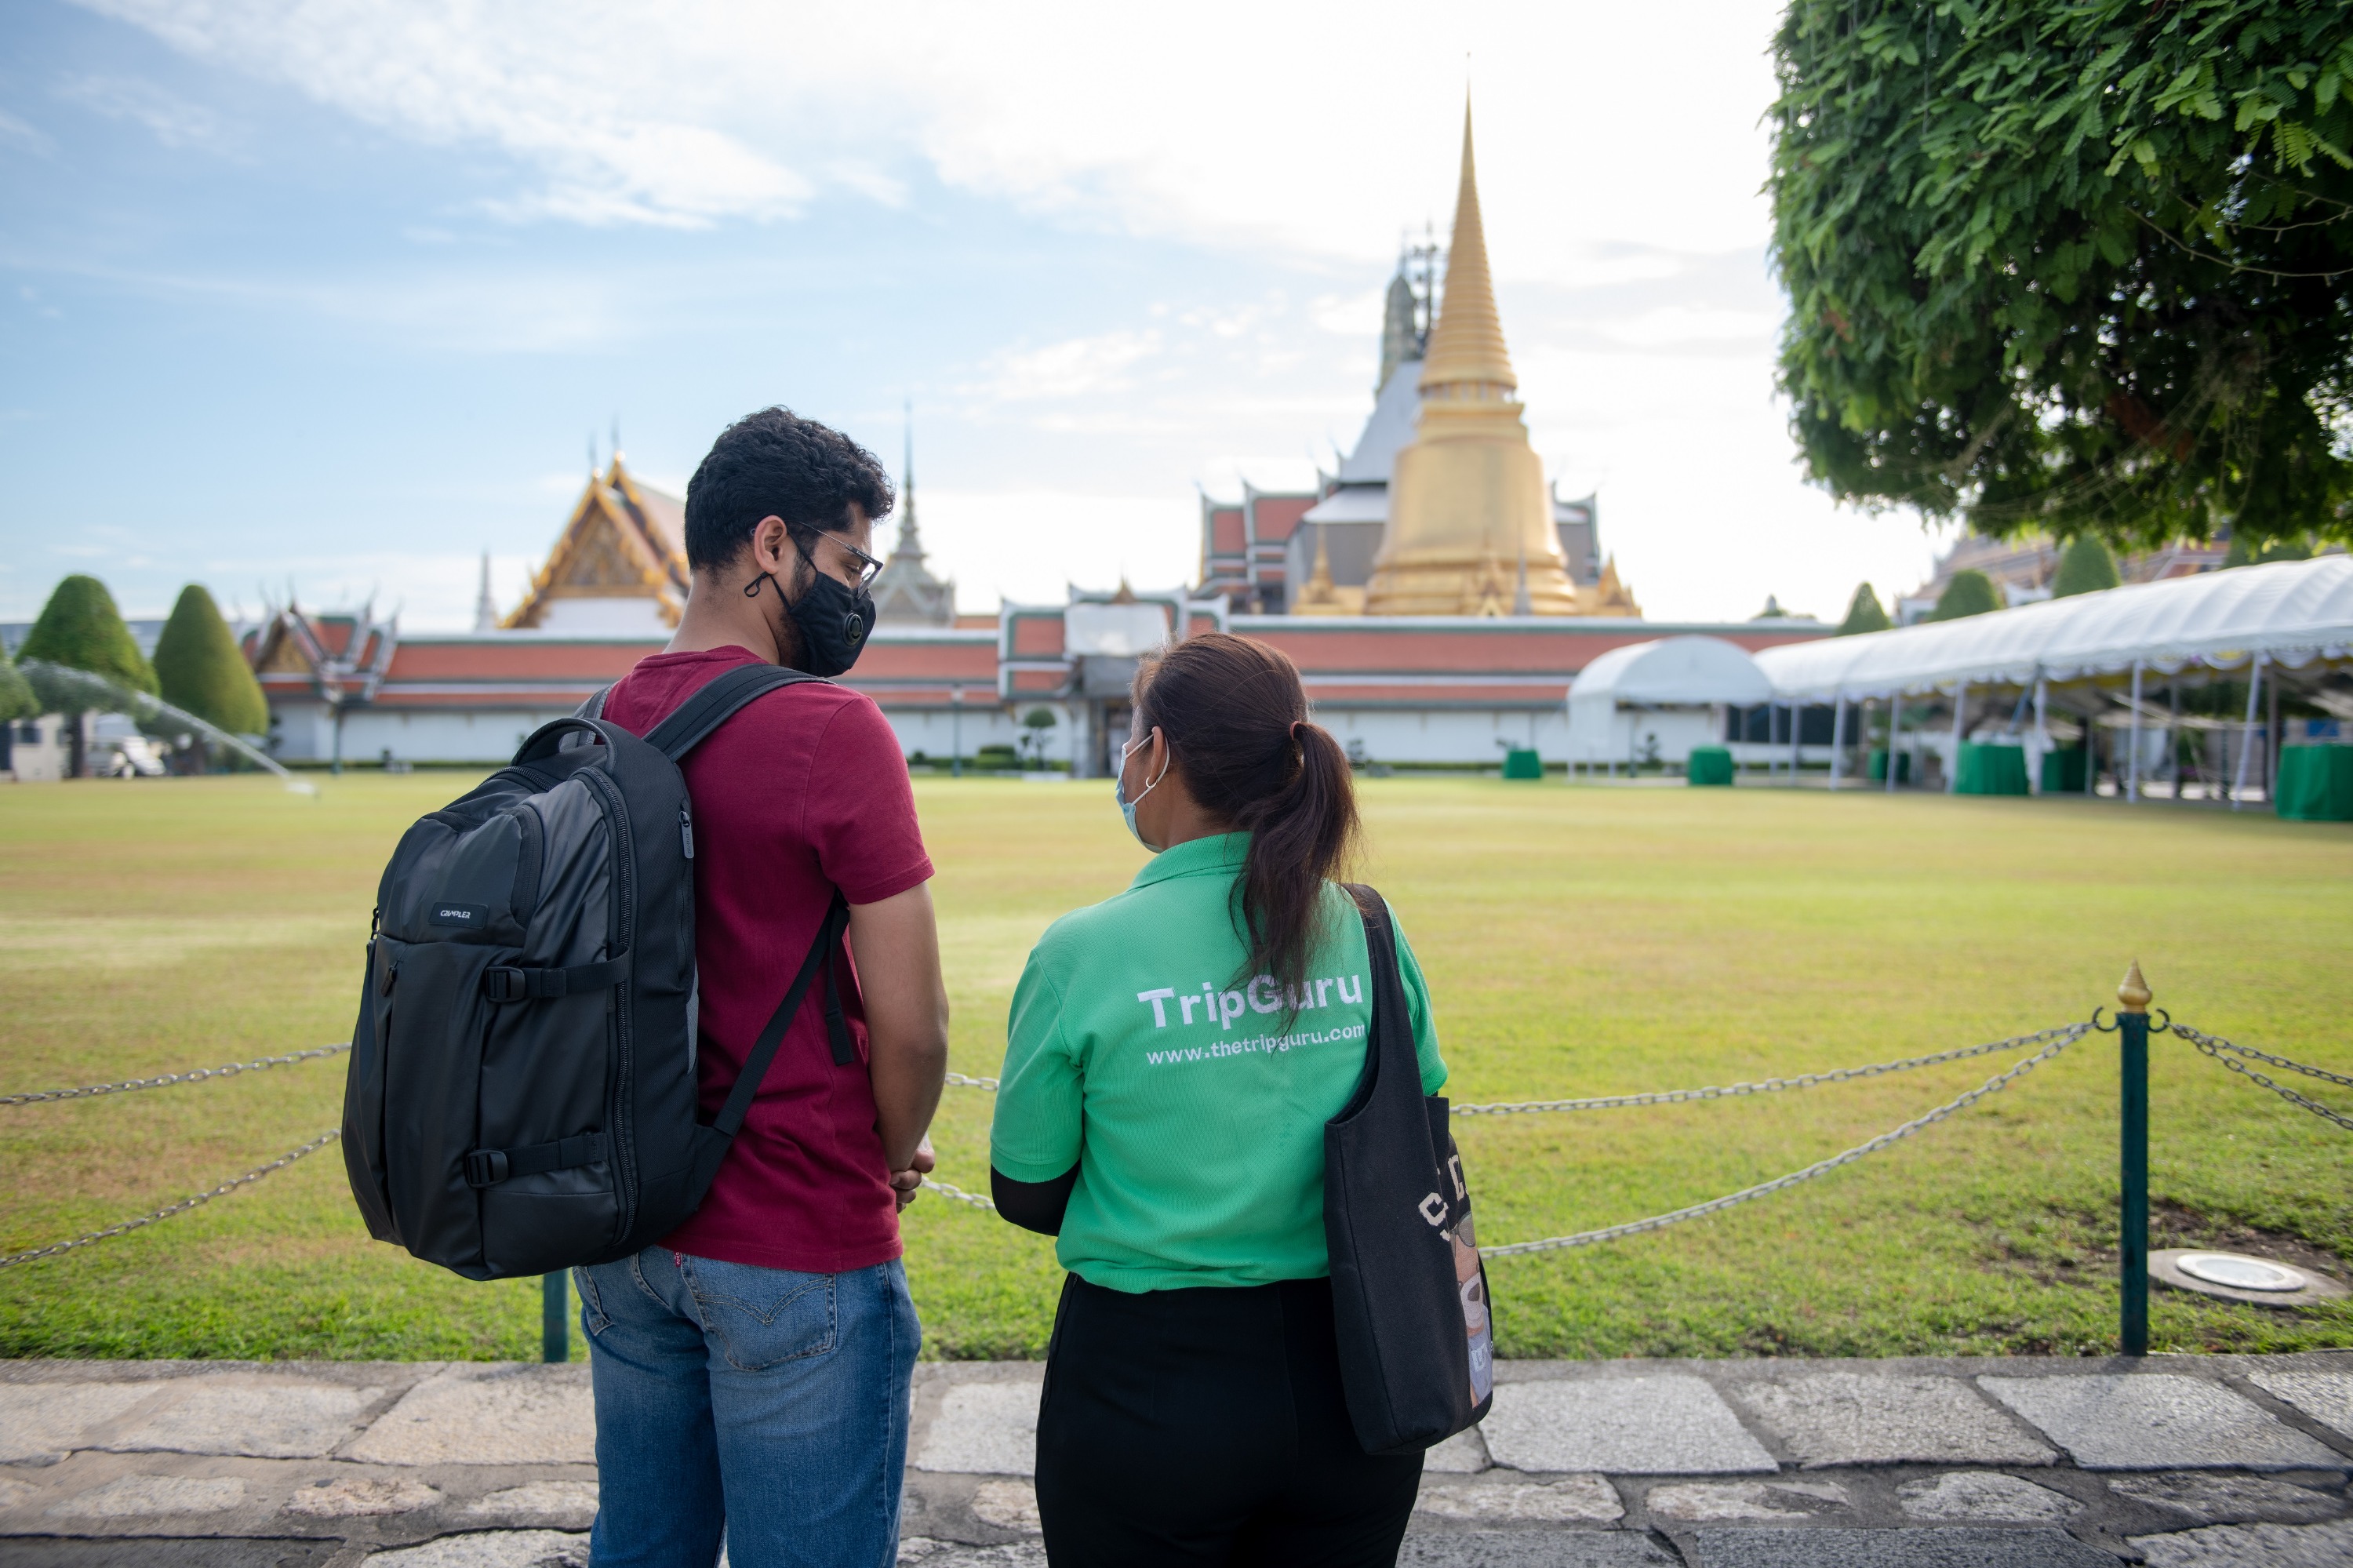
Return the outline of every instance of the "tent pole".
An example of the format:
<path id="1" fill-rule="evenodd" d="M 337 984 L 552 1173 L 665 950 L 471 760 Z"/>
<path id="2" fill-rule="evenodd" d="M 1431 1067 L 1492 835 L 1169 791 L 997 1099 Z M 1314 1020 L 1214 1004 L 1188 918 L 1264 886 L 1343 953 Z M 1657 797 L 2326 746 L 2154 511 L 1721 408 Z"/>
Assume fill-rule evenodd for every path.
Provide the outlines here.
<path id="1" fill-rule="evenodd" d="M 1887 761 L 1885 774 L 1885 791 L 1892 794 L 1896 787 L 1898 766 L 1897 742 L 1901 714 L 1901 692 L 1892 693 L 1889 699 Z"/>
<path id="2" fill-rule="evenodd" d="M 2130 716 L 2128 773 L 2129 777 L 2125 791 L 2126 803 L 2138 803 L 2140 797 L 2141 747 L 2141 705 L 2143 687 L 2144 661 L 2137 658 L 2132 665 L 2131 683 L 2132 713 Z"/>
<path id="3" fill-rule="evenodd" d="M 2179 734 L 2180 711 L 2179 676 L 2178 671 L 2168 681 L 2169 720 L 2167 731 L 2167 745 L 2171 796 L 2178 804 L 2183 798 L 2183 791 Z"/>
<path id="4" fill-rule="evenodd" d="M 2041 776 L 2042 772 L 2041 758 L 2049 752 L 2047 727 L 2047 681 L 2038 673 L 2033 690 L 2035 728 L 2039 742 L 2036 766 L 2030 775 L 2030 786 L 2031 792 L 2038 796 L 2042 793 Z"/>
<path id="5" fill-rule="evenodd" d="M 2268 716 L 2265 730 L 2266 768 L 2266 803 L 2274 803 L 2282 745 L 2280 724 L 2281 681 L 2275 676 L 2269 684 Z"/>
<path id="6" fill-rule="evenodd" d="M 1960 754 L 1965 729 L 1968 684 L 1965 680 L 1957 683 L 1953 735 L 1954 742 L 1954 758 L 1950 776 L 1947 781 L 1947 793 L 1957 793 L 1960 764 Z"/>
<path id="7" fill-rule="evenodd" d="M 1789 733 L 1791 781 L 1793 785 L 1800 782 L 1801 762 L 1801 732 L 1802 701 L 1793 701 L 1790 705 Z"/>
<path id="8" fill-rule="evenodd" d="M 1847 707 L 1847 700 L 1841 689 L 1837 694 L 1834 714 L 1834 729 L 1831 759 L 1830 788 L 1834 793 L 1840 786 Z"/>
<path id="9" fill-rule="evenodd" d="M 2234 775 L 2232 804 L 2234 812 L 2242 808 L 2249 768 L 2265 655 L 2258 651 L 2250 664 L 2250 688 L 2238 760 Z"/>

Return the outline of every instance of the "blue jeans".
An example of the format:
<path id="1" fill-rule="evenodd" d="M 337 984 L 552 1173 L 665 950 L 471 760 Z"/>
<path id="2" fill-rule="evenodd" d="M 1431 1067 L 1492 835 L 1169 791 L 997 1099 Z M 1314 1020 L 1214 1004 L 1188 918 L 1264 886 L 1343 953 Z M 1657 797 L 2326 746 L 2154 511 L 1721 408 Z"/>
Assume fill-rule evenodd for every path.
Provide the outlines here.
<path id="1" fill-rule="evenodd" d="M 724 1533 L 732 1568 L 891 1568 L 896 1557 L 913 1370 L 921 1333 L 899 1261 L 842 1275 L 807 1274 L 700 1258 L 657 1246 L 616 1262 L 573 1270 L 591 1351 L 600 1495 L 590 1550 L 596 1568 L 712 1568 Z"/>

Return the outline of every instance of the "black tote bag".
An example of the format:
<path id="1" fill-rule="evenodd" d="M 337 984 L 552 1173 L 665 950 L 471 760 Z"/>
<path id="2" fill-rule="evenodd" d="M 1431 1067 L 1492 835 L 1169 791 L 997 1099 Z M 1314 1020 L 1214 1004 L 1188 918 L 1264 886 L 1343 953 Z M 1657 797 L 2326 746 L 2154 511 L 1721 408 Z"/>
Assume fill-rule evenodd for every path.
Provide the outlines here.
<path id="1" fill-rule="evenodd" d="M 1343 1388 L 1355 1433 L 1367 1454 L 1394 1455 L 1424 1450 L 1481 1420 L 1492 1404 L 1493 1350 L 1490 1302 L 1472 1224 L 1467 1181 L 1451 1134 L 1447 1099 L 1424 1094 L 1387 906 L 1370 887 L 1350 885 L 1366 927 L 1371 969 L 1371 1022 L 1362 1077 L 1348 1104 L 1326 1124 L 1324 1212 Z"/>

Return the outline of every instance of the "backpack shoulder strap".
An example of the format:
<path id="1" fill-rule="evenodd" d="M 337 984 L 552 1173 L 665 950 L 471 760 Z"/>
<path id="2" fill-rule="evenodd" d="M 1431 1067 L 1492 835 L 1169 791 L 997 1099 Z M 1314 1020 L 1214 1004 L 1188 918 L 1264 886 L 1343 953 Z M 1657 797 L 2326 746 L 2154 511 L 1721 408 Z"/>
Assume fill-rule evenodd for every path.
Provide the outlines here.
<path id="1" fill-rule="evenodd" d="M 682 760 L 692 748 L 747 704 L 764 694 L 791 685 L 814 682 L 824 683 L 819 677 L 786 668 L 762 663 L 737 667 L 703 685 L 644 737 L 675 763 Z"/>
<path id="2" fill-rule="evenodd" d="M 607 701 L 616 683 L 607 684 L 594 693 L 575 710 L 573 716 L 592 719 L 603 719 Z"/>
<path id="3" fill-rule="evenodd" d="M 827 990 L 827 1020 L 838 1065 L 854 1059 L 854 1048 L 841 1017 L 831 974 L 833 955 L 839 949 L 849 923 L 849 906 L 837 892 L 800 969 L 747 1056 L 743 1068 L 712 1126 L 730 1139 L 738 1131 L 794 1018 L 797 1015 L 814 981 L 823 976 Z"/>

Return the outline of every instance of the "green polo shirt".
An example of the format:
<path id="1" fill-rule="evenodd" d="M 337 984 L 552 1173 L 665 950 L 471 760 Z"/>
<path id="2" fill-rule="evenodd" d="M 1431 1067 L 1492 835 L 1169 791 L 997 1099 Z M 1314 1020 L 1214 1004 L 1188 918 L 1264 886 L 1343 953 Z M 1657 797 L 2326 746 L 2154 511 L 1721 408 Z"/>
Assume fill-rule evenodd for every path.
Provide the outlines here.
<path id="1" fill-rule="evenodd" d="M 1058 919 L 1033 949 L 1014 997 L 990 1150 L 993 1167 L 1016 1181 L 1048 1181 L 1080 1168 L 1057 1244 L 1061 1265 L 1095 1285 L 1130 1292 L 1201 1286 L 1246 1287 L 1329 1273 L 1323 1214 L 1324 1126 L 1353 1095 L 1364 1064 L 1371 1013 L 1365 927 L 1352 900 L 1336 884 L 1325 889 L 1325 923 L 1287 1028 L 1282 993 L 1270 976 L 1236 980 L 1248 956 L 1231 898 L 1249 838 L 1241 832 L 1191 841 L 1156 855 L 1120 895 Z M 1425 1094 L 1445 1082 L 1423 976 L 1400 930 L 1398 951 Z"/>

